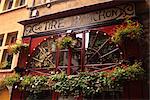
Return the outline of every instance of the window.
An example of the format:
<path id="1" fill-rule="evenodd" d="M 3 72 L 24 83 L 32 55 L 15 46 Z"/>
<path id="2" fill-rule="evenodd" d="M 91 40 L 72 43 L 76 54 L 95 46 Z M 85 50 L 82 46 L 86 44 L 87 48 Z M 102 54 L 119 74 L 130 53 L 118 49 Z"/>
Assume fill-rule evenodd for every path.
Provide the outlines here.
<path id="1" fill-rule="evenodd" d="M 6 0 L 5 3 L 4 10 L 6 10 L 11 9 L 13 4 L 13 0 Z"/>
<path id="2" fill-rule="evenodd" d="M 7 38 L 5 45 L 7 45 L 15 43 L 15 42 L 17 38 L 17 32 L 12 32 L 14 33 L 8 33 Z"/>
<path id="3" fill-rule="evenodd" d="M 38 68 L 39 66 L 40 68 L 43 67 L 48 67 L 52 69 L 56 67 L 55 66 L 56 61 L 55 63 L 56 59 L 56 55 L 55 57 L 56 53 L 54 49 L 53 51 L 54 47 L 53 49 L 54 45 L 53 46 L 54 41 L 49 39 L 41 43 L 41 45 L 36 48 L 35 52 L 34 52 L 30 62 L 30 65 L 29 66 L 37 68 L 36 67 Z"/>
<path id="4" fill-rule="evenodd" d="M 19 6 L 20 4 L 20 6 L 25 4 L 25 0 L 20 0 Z"/>
<path id="5" fill-rule="evenodd" d="M 11 66 L 13 55 L 11 52 L 10 54 L 6 48 L 3 53 L 1 64 L 2 65 L 1 68 L 4 69 L 10 69 L 11 67 Z"/>
<path id="6" fill-rule="evenodd" d="M 35 5 L 43 4 L 47 2 L 46 0 L 35 0 L 34 2 L 34 6 Z"/>
<path id="7" fill-rule="evenodd" d="M 0 55 L 1 58 L 0 63 L 0 70 L 7 69 L 9 69 L 10 70 L 12 66 L 12 63 L 16 62 L 18 58 L 17 59 L 18 56 L 19 55 L 14 55 L 13 57 L 13 53 L 9 51 L 11 50 L 7 49 L 9 48 L 8 45 L 10 45 L 16 42 L 17 37 L 17 33 L 19 32 L 10 32 L 12 33 L 8 33 L 2 34 L 0 36 L 0 51 L 2 55 Z M 13 67 L 15 66 L 17 65 L 13 65 Z M 12 58 L 15 57 L 16 59 Z"/>
<path id="8" fill-rule="evenodd" d="M 18 5 L 19 6 L 21 6 L 25 4 L 25 0 L 19 0 Z"/>
<path id="9" fill-rule="evenodd" d="M 0 46 L 2 46 L 2 45 L 4 34 L 2 35 L 0 35 Z"/>
<path id="10" fill-rule="evenodd" d="M 16 6 L 21 6 L 25 4 L 25 0 L 17 0 L 16 2 Z"/>

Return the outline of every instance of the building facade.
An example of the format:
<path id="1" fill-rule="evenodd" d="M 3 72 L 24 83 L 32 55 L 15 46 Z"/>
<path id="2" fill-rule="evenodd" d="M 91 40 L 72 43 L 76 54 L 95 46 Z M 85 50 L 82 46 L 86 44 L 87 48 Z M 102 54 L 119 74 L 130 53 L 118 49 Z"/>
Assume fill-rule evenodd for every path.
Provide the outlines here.
<path id="1" fill-rule="evenodd" d="M 142 59 L 143 67 L 146 71 L 147 74 L 149 69 L 148 66 L 148 50 L 149 18 L 149 2 L 144 0 L 135 1 L 107 0 L 27 0 L 29 1 L 21 0 L 14 0 L 14 2 L 11 0 L 1 0 L 1 7 L 0 22 L 5 21 L 1 24 L 0 29 L 2 40 L 1 51 L 2 57 L 0 57 L 1 62 L 9 59 L 9 53 L 7 53 L 7 45 L 11 44 L 14 40 L 22 38 L 23 42 L 29 44 L 29 48 L 28 51 L 23 51 L 19 54 L 11 56 L 12 57 L 11 68 L 9 71 L 3 70 L 0 74 L 3 75 L 12 72 L 13 68 L 17 67 L 24 70 L 22 73 L 24 75 L 31 74 L 46 75 L 50 75 L 53 73 L 65 71 L 68 75 L 76 74 L 79 72 L 97 72 L 103 70 L 105 70 L 105 66 L 109 67 L 114 66 L 120 63 L 122 59 L 129 60 Z M 143 35 L 144 39 L 143 44 L 139 44 L 135 42 L 130 41 L 129 45 L 126 45 L 127 47 L 123 49 L 119 49 L 117 45 L 113 45 L 109 43 L 110 37 L 114 34 L 114 30 L 116 26 L 121 24 L 128 17 L 138 21 L 143 24 L 144 29 L 144 33 Z M 148 91 L 147 87 L 149 86 L 147 78 L 143 81 L 137 81 L 131 82 L 126 85 L 123 93 L 116 96 L 107 95 L 103 98 L 100 97 L 96 99 L 148 99 Z M 60 38 L 65 36 L 70 36 L 78 40 L 76 47 L 74 51 L 70 49 L 58 49 L 54 43 Z M 15 88 L 13 88 L 11 99 L 16 100 L 29 99 L 30 94 Z M 44 92 L 41 94 L 42 100 L 48 100 L 46 99 L 54 100 L 61 99 L 57 93 L 53 92 Z M 102 47 L 107 44 L 106 48 Z M 81 97 L 80 99 L 85 99 Z"/>
<path id="2" fill-rule="evenodd" d="M 29 15 L 27 9 L 26 10 L 27 4 L 27 0 L 0 0 L 0 23 L 1 21 L 0 28 L 0 62 L 0 80 L 2 80 L 7 76 L 14 74 L 14 69 L 17 65 L 18 61 L 18 56 L 20 55 L 14 55 L 11 53 L 10 53 L 8 49 L 10 45 L 16 43 L 16 39 L 17 41 L 21 41 L 21 39 L 24 27 L 18 23 L 17 22 L 23 19 L 25 19 L 29 17 Z M 9 100 L 10 98 L 10 96 L 7 88 L 6 88 L 1 92 L 0 97 L 3 100 Z"/>

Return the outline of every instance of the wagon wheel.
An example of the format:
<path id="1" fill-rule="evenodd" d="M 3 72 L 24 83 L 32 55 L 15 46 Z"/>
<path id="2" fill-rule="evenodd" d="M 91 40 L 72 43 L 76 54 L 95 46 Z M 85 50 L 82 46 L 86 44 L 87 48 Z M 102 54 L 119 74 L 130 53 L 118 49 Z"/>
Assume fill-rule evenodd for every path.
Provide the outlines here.
<path id="1" fill-rule="evenodd" d="M 56 70 L 55 69 L 56 54 L 55 50 L 52 49 L 55 49 L 54 44 L 54 39 L 48 39 L 39 44 L 39 46 L 37 46 L 33 53 L 33 54 L 30 58 L 30 60 L 28 66 L 32 68 L 37 68 L 48 69 L 52 71 Z"/>
<path id="2" fill-rule="evenodd" d="M 88 47 L 86 50 L 85 57 L 85 66 L 87 71 L 99 71 L 119 65 L 119 64 L 122 60 L 122 53 L 119 48 L 117 44 L 115 44 L 112 42 L 111 41 L 111 37 L 106 34 L 107 33 L 96 31 L 92 31 L 89 36 L 89 40 Z"/>

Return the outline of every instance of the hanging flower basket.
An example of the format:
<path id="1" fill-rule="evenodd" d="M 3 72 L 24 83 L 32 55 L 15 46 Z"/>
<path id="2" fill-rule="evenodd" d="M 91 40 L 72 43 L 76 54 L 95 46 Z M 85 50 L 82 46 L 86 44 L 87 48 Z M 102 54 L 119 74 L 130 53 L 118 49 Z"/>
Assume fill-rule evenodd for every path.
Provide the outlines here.
<path id="1" fill-rule="evenodd" d="M 69 36 L 65 36 L 65 37 L 58 38 L 57 40 L 57 44 L 58 48 L 65 49 L 66 47 L 66 49 L 70 48 L 74 48 L 77 42 L 76 40 Z"/>
<path id="2" fill-rule="evenodd" d="M 10 45 L 8 49 L 10 53 L 12 53 L 16 54 L 20 52 L 22 51 L 20 50 L 27 50 L 27 49 L 29 45 L 29 44 L 24 43 L 20 42 L 16 42 L 15 44 Z"/>
<path id="3" fill-rule="evenodd" d="M 142 33 L 143 33 L 143 27 L 142 29 L 143 26 L 137 21 L 133 21 L 129 19 L 126 19 L 124 23 L 121 25 L 116 26 L 116 28 L 113 36 L 112 37 L 112 41 L 115 43 L 120 43 L 123 39 L 127 38 L 132 39 L 139 39 L 140 38 Z"/>

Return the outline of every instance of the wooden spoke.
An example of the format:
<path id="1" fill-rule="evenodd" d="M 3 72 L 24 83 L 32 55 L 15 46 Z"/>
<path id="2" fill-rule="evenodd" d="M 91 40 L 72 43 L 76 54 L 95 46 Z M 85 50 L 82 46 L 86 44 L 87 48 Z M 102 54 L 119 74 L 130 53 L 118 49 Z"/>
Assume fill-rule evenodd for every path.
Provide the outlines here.
<path id="1" fill-rule="evenodd" d="M 120 49 L 118 48 L 117 48 L 113 50 L 99 57 L 102 58 L 109 55 L 118 50 Z"/>
<path id="2" fill-rule="evenodd" d="M 110 38 L 106 40 L 98 49 L 88 60 L 89 61 L 99 52 L 110 39 Z"/>
<path id="3" fill-rule="evenodd" d="M 40 67 L 44 68 L 43 67 L 55 68 L 55 63 L 54 65 L 55 62 L 55 58 L 56 60 L 55 55 L 56 51 L 55 53 L 53 52 L 52 52 L 51 48 L 52 50 L 51 44 L 53 40 L 49 40 L 48 38 L 48 40 L 41 43 L 36 49 L 32 57 L 31 58 L 30 66 L 32 67 L 36 67 L 36 68 Z"/>
<path id="4" fill-rule="evenodd" d="M 94 38 L 92 43 L 91 44 L 91 48 L 94 47 L 95 42 L 97 38 L 98 34 L 96 34 L 95 38 Z"/>
<path id="5" fill-rule="evenodd" d="M 86 54 L 85 67 L 87 71 L 99 71 L 104 70 L 110 67 L 118 65 L 118 63 L 121 58 L 119 51 L 120 53 L 120 51 L 118 47 L 117 48 L 116 44 L 111 43 L 113 42 L 110 42 L 111 37 L 107 36 L 107 34 L 103 34 L 102 32 L 97 32 L 99 33 L 91 33 L 91 37 L 89 37 L 89 42 L 90 44 L 86 51 L 85 56 Z"/>
<path id="6" fill-rule="evenodd" d="M 37 58 L 33 57 L 32 59 L 36 60 L 37 61 L 42 63 L 43 61 L 44 60 L 40 60 Z"/>

